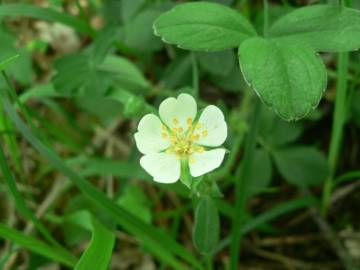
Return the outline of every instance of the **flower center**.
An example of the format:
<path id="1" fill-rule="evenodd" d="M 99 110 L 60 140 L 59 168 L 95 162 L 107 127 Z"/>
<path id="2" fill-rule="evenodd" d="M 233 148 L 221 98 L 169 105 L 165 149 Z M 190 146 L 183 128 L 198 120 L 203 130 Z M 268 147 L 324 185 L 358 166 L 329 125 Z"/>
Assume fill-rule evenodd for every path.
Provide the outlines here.
<path id="1" fill-rule="evenodd" d="M 169 148 L 166 151 L 166 153 L 171 153 L 176 155 L 180 159 L 187 158 L 191 156 L 195 152 L 201 153 L 204 152 L 204 148 L 196 144 L 202 135 L 204 137 L 208 135 L 208 131 L 206 130 L 199 131 L 202 127 L 201 123 L 194 124 L 193 119 L 189 117 L 186 121 L 188 128 L 185 132 L 182 127 L 179 126 L 179 121 L 176 117 L 172 120 L 174 127 L 170 130 L 163 124 L 162 131 L 162 137 L 169 140 L 171 144 Z M 190 162 L 195 160 L 190 158 Z"/>

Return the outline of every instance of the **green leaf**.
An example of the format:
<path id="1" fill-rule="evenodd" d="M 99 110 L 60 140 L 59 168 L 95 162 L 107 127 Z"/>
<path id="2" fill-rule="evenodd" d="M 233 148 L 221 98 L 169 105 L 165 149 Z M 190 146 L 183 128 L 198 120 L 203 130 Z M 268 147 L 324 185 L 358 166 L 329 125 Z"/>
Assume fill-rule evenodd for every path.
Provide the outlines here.
<path id="1" fill-rule="evenodd" d="M 69 253 L 55 247 L 49 245 L 31 236 L 26 235 L 5 225 L 0 223 L 0 238 L 2 238 L 13 242 L 27 249 L 44 257 L 50 259 L 48 260 L 59 262 L 69 267 L 73 268 L 77 260 L 76 258 Z"/>
<path id="2" fill-rule="evenodd" d="M 125 23 L 131 20 L 141 9 L 146 3 L 146 0 L 134 0 L 130 1 L 126 0 L 120 0 L 121 6 L 121 7 L 120 11 L 123 22 L 125 22 Z"/>
<path id="3" fill-rule="evenodd" d="M 125 25 L 125 45 L 131 48 L 136 50 L 149 52 L 154 51 L 160 50 L 163 46 L 163 44 L 159 38 L 154 35 L 152 28 L 152 26 L 156 18 L 161 14 L 161 10 L 145 10 L 140 12 L 136 17 Z"/>
<path id="4" fill-rule="evenodd" d="M 93 269 L 104 270 L 108 269 L 108 267 L 111 257 L 115 241 L 115 235 L 103 225 L 87 211 L 84 211 L 76 214 L 83 216 L 81 221 L 88 220 L 91 225 L 90 229 L 92 233 L 91 241 L 89 245 L 82 255 L 80 259 L 76 265 L 75 270 L 84 270 Z"/>
<path id="5" fill-rule="evenodd" d="M 220 225 L 219 216 L 218 210 L 215 203 L 210 196 L 203 196 L 200 200 L 197 206 L 195 214 L 195 221 L 193 231 L 193 241 L 196 248 L 203 254 L 208 254 L 212 252 L 215 248 L 219 240 L 220 228 L 219 230 Z"/>
<path id="6" fill-rule="evenodd" d="M 149 87 L 149 83 L 145 78 L 137 66 L 125 58 L 113 55 L 106 56 L 102 63 L 94 63 L 95 58 L 99 58 L 95 55 L 90 55 L 86 53 L 80 53 L 65 56 L 56 61 L 55 65 L 57 72 L 53 79 L 55 89 L 63 94 L 82 95 L 93 97 L 96 96 L 103 96 L 109 88 L 111 84 L 121 88 L 139 93 L 139 92 L 143 92 Z"/>
<path id="7" fill-rule="evenodd" d="M 272 175 L 272 167 L 271 160 L 269 154 L 265 151 L 261 149 L 257 149 L 254 153 L 253 161 L 251 165 L 251 172 L 250 176 L 247 180 L 248 184 L 246 194 L 250 197 L 255 195 L 264 191 L 265 189 L 270 183 Z"/>
<path id="8" fill-rule="evenodd" d="M 91 65 L 91 62 L 88 55 L 84 53 L 80 53 L 78 54 L 73 54 L 67 55 L 59 59 L 55 63 L 55 69 L 57 70 L 57 74 L 53 78 L 53 82 L 55 90 L 63 94 L 74 94 L 83 93 L 86 95 L 96 96 L 100 96 L 104 94 L 108 88 L 110 83 L 102 74 L 97 71 L 95 66 Z"/>
<path id="9" fill-rule="evenodd" d="M 253 38 L 244 42 L 239 49 L 239 59 L 242 72 L 247 82 L 256 92 L 264 103 L 273 108 L 276 113 L 285 120 L 297 120 L 307 115 L 313 108 L 317 106 L 325 89 L 327 80 L 325 67 L 321 60 L 312 49 L 306 46 L 284 43 L 278 41 L 261 38 Z"/>
<path id="10" fill-rule="evenodd" d="M 180 87 L 186 85 L 191 85 L 192 79 L 192 59 L 191 54 L 188 54 L 184 56 L 179 56 L 174 59 L 166 68 L 162 77 L 162 79 L 164 82 L 164 86 L 167 88 L 175 88 Z"/>
<path id="11" fill-rule="evenodd" d="M 140 219 L 149 224 L 151 223 L 152 217 L 149 199 L 147 198 L 145 193 L 138 187 L 130 184 L 131 185 L 127 185 L 121 197 L 119 198 L 118 203 L 127 210 L 132 213 Z"/>
<path id="12" fill-rule="evenodd" d="M 86 22 L 82 21 L 77 18 L 62 12 L 59 12 L 48 8 L 44 8 L 38 7 L 32 4 L 2 4 L 0 7 L 0 21 L 4 17 L 13 17 L 22 16 L 29 17 L 37 19 L 45 20 L 58 22 L 69 26 L 81 33 L 88 34 L 92 36 L 95 35 L 95 32 Z"/>
<path id="13" fill-rule="evenodd" d="M 298 44 L 305 44 L 309 45 L 317 51 L 329 52 L 350 51 L 360 48 L 360 12 L 354 9 L 329 5 L 315 5 L 298 9 L 284 16 L 274 23 L 270 30 L 270 36 L 285 41 L 289 41 Z"/>
<path id="14" fill-rule="evenodd" d="M 299 187 L 305 187 L 312 186 L 320 184 L 327 178 L 329 170 L 327 161 L 324 155 L 318 150 L 316 148 L 304 146 L 299 146 L 295 147 L 276 150 L 274 153 L 275 162 L 280 173 L 287 181 Z"/>
<path id="15" fill-rule="evenodd" d="M 11 56 L 9 57 L 0 62 L 0 71 L 6 68 L 6 66 L 12 62 L 17 58 L 19 57 L 19 54 L 15 54 L 17 55 Z"/>
<path id="16" fill-rule="evenodd" d="M 146 79 L 139 68 L 133 63 L 127 59 L 123 57 L 112 55 L 108 55 L 105 59 L 103 63 L 99 66 L 99 70 L 106 73 L 111 76 L 112 80 L 114 80 L 114 84 L 119 87 L 124 89 L 133 91 L 138 93 L 141 92 L 143 93 L 148 87 L 149 89 L 150 83 Z"/>
<path id="17" fill-rule="evenodd" d="M 32 66 L 32 62 L 30 53 L 26 49 L 22 48 L 17 48 L 16 45 L 17 41 L 15 36 L 14 36 L 9 33 L 5 32 L 0 29 L 0 42 L 1 46 L 0 55 L 0 59 L 7 59 L 12 57 L 18 54 L 19 56 L 17 61 L 12 61 L 7 63 L 7 67 L 6 68 L 8 73 L 17 81 L 24 85 L 32 82 L 32 73 L 33 75 Z"/>
<path id="18" fill-rule="evenodd" d="M 214 75 L 222 76 L 226 76 L 230 74 L 234 67 L 236 62 L 236 59 L 233 50 L 225 50 L 227 51 L 215 52 L 198 52 L 196 55 L 200 65 L 204 70 Z"/>
<path id="19" fill-rule="evenodd" d="M 246 89 L 247 87 L 246 83 L 241 73 L 240 69 L 238 65 L 234 65 L 234 66 L 230 72 L 225 76 L 212 75 L 209 79 L 215 85 L 225 90 L 226 91 L 234 92 L 238 92 L 242 90 L 242 89 Z"/>
<path id="20" fill-rule="evenodd" d="M 239 46 L 242 42 L 248 38 L 257 35 L 253 27 L 246 18 L 236 11 L 226 6 L 213 3 L 199 2 L 191 3 L 179 4 L 171 10 L 163 14 L 155 21 L 154 26 L 155 34 L 161 37 L 163 41 L 171 44 L 175 44 L 180 48 L 192 50 L 209 51 L 219 51 L 232 48 Z"/>
<path id="21" fill-rule="evenodd" d="M 302 122 L 296 122 L 296 123 L 284 121 L 278 117 L 272 112 L 264 105 L 261 112 L 261 119 L 259 131 L 259 135 L 263 141 L 263 142 L 267 147 L 272 148 L 288 144 L 298 139 L 301 135 L 303 133 L 304 127 Z"/>

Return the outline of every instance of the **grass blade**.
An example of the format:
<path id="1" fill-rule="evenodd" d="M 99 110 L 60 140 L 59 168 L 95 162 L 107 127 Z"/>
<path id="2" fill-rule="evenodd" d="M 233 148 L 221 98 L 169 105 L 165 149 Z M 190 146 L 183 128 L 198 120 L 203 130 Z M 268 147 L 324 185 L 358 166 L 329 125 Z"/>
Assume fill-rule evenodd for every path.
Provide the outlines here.
<path id="1" fill-rule="evenodd" d="M 302 198 L 293 200 L 286 202 L 274 207 L 267 211 L 258 215 L 240 228 L 240 235 L 244 235 L 248 233 L 262 225 L 281 216 L 299 209 L 306 208 L 319 204 L 318 200 L 313 197 L 309 196 Z M 214 252 L 214 255 L 230 244 L 232 238 L 227 237 L 220 243 Z"/>
<path id="2" fill-rule="evenodd" d="M 61 245 L 52 237 L 50 233 L 46 228 L 36 217 L 33 213 L 27 206 L 25 201 L 21 194 L 17 188 L 15 180 L 13 176 L 7 163 L 2 145 L 0 143 L 0 167 L 4 176 L 4 179 L 8 187 L 10 192 L 15 200 L 15 205 L 18 211 L 23 217 L 32 221 L 40 233 L 51 243 L 59 247 Z"/>
<path id="3" fill-rule="evenodd" d="M 38 7 L 34 5 L 28 4 L 2 4 L 0 7 L 0 17 L 14 17 L 23 16 L 38 19 L 57 22 L 64 24 L 72 28 L 81 33 L 86 34 L 93 36 L 95 35 L 95 31 L 85 22 L 77 18 L 70 15 L 53 10 L 48 8 L 44 8 Z"/>
<path id="4" fill-rule="evenodd" d="M 43 256 L 53 261 L 59 262 L 67 266 L 72 268 L 75 266 L 77 259 L 75 257 L 61 249 L 47 245 L 47 244 L 30 236 L 24 234 L 5 225 L 0 223 L 0 237 L 14 242 L 19 245 L 33 252 Z"/>
<path id="5" fill-rule="evenodd" d="M 83 211 L 75 214 L 81 215 L 81 219 L 85 220 L 92 225 L 90 229 L 92 232 L 92 237 L 91 241 L 89 245 L 85 251 L 76 265 L 75 270 L 86 270 L 91 269 L 104 270 L 108 269 L 109 261 L 110 261 L 115 241 L 115 235 L 105 227 L 87 211 Z"/>

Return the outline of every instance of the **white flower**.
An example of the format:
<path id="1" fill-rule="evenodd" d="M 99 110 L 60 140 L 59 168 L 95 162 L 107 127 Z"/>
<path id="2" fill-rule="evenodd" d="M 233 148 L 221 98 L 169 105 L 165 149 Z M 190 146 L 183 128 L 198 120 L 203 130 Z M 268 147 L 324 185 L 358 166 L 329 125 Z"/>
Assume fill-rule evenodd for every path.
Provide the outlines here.
<path id="1" fill-rule="evenodd" d="M 187 94 L 181 94 L 176 98 L 168 98 L 161 103 L 159 109 L 159 113 L 161 120 L 154 114 L 147 114 L 140 120 L 135 137 L 136 144 L 140 152 L 145 155 L 140 160 L 141 165 L 154 179 L 154 181 L 162 183 L 173 183 L 180 179 L 181 171 L 181 164 L 186 162 L 192 176 L 197 177 L 207 173 L 219 167 L 224 159 L 225 149 L 221 148 L 215 148 L 222 145 L 226 139 L 227 135 L 227 126 L 222 111 L 217 107 L 213 105 L 209 105 L 204 109 L 199 118 L 197 118 L 197 105 L 195 99 L 191 96 Z"/>

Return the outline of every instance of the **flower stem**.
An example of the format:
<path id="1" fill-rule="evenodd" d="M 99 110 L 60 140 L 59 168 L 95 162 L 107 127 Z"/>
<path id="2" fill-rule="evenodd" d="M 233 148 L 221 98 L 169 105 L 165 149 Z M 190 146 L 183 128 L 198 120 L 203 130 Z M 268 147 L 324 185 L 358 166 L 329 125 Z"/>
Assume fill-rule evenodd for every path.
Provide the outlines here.
<path id="1" fill-rule="evenodd" d="M 241 229 L 242 223 L 245 219 L 245 210 L 247 195 L 247 181 L 251 173 L 251 166 L 253 161 L 253 157 L 254 151 L 256 147 L 256 136 L 259 124 L 260 116 L 261 101 L 257 98 L 256 102 L 252 121 L 250 131 L 246 138 L 245 147 L 244 158 L 242 164 L 236 173 L 235 180 L 235 197 L 236 195 L 235 213 L 232 225 L 231 242 L 230 250 L 231 256 L 230 265 L 230 269 L 234 270 L 238 269 L 238 261 L 240 248 L 241 238 Z"/>
<path id="2" fill-rule="evenodd" d="M 333 121 L 330 145 L 328 157 L 329 170 L 329 174 L 324 184 L 322 198 L 322 214 L 325 215 L 327 214 L 333 188 L 334 188 L 334 180 L 336 172 L 338 159 L 342 141 L 343 135 L 343 130 L 346 119 L 347 113 L 347 105 L 348 99 L 347 95 L 348 77 L 349 57 L 349 53 L 345 52 L 341 52 L 338 55 L 337 65 L 338 63 L 337 72 L 337 85 L 336 92 L 335 107 L 333 117 Z M 346 6 L 345 1 L 340 0 L 338 4 L 341 9 Z M 351 1 L 347 3 L 351 5 Z"/>
<path id="3" fill-rule="evenodd" d="M 322 213 L 325 215 L 327 212 L 332 191 L 334 178 L 336 171 L 339 154 L 340 149 L 343 136 L 343 129 L 346 118 L 347 90 L 347 79 L 346 77 L 348 69 L 348 65 L 349 57 L 348 53 L 339 53 L 338 60 L 338 65 L 337 88 L 336 93 L 335 108 L 333 116 L 333 122 L 329 153 L 328 157 L 329 171 L 329 175 L 325 182 L 323 191 L 322 204 Z"/>
<path id="4" fill-rule="evenodd" d="M 194 95 L 196 99 L 197 98 L 199 97 L 199 77 L 198 66 L 196 57 L 195 52 L 191 52 L 192 64 L 192 73 Z"/>

